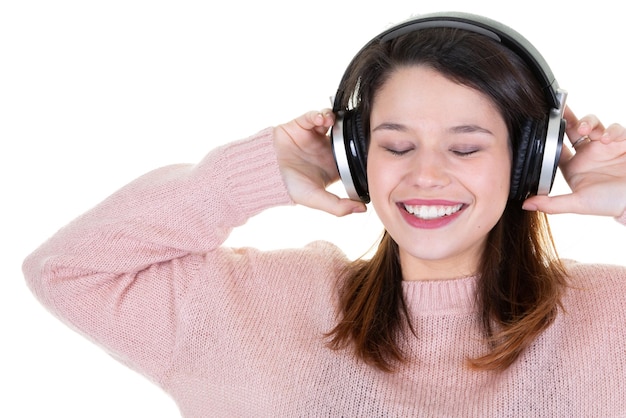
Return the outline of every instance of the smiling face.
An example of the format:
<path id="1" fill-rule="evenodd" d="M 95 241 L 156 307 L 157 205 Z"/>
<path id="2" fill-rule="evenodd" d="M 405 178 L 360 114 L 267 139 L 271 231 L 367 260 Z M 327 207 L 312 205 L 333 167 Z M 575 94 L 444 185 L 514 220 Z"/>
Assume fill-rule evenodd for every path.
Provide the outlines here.
<path id="1" fill-rule="evenodd" d="M 429 67 L 411 66 L 397 68 L 375 96 L 370 114 L 370 141 L 367 166 L 368 186 L 372 204 L 386 229 L 399 246 L 401 266 L 405 280 L 446 279 L 477 273 L 487 235 L 502 215 L 508 199 L 511 165 L 511 155 L 506 124 L 496 107 L 487 96 L 469 87 L 455 83 Z"/>

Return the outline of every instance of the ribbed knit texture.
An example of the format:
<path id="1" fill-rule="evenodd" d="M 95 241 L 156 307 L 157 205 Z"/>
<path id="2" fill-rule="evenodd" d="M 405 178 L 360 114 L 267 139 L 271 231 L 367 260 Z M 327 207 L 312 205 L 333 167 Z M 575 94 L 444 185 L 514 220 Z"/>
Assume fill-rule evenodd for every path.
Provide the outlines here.
<path id="1" fill-rule="evenodd" d="M 464 360 L 486 351 L 474 303 L 476 279 L 471 277 L 446 281 L 404 282 L 404 290 L 416 332 L 403 342 L 410 361 L 393 374 L 385 373 L 355 360 L 349 351 L 332 351 L 326 347 L 323 334 L 333 328 L 337 317 L 335 287 L 337 275 L 350 261 L 331 243 L 317 242 L 303 248 L 268 252 L 220 247 L 232 229 L 269 206 L 292 204 L 279 173 L 270 130 L 212 151 L 200 164 L 164 167 L 140 177 L 58 232 L 25 260 L 24 272 L 33 293 L 56 315 L 127 365 L 156 382 L 176 400 L 184 417 L 559 417 L 626 417 L 626 267 L 568 263 L 571 284 L 556 322 L 508 369 L 502 373 L 469 371 Z"/>

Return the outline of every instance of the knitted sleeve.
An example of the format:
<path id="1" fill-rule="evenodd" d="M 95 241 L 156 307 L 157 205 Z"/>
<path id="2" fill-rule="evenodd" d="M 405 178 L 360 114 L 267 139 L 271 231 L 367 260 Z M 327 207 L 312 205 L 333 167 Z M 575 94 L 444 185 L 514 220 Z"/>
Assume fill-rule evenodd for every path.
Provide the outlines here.
<path id="1" fill-rule="evenodd" d="M 25 259 L 23 269 L 28 284 L 35 296 L 54 314 L 107 350 L 122 362 L 157 381 L 170 359 L 175 341 L 179 308 L 187 288 L 208 253 L 220 246 L 233 227 L 243 224 L 248 218 L 268 207 L 291 202 L 279 172 L 272 141 L 271 128 L 249 138 L 216 149 L 195 165 L 177 165 L 160 168 L 141 177 L 122 188 L 98 205 L 63 228 Z"/>

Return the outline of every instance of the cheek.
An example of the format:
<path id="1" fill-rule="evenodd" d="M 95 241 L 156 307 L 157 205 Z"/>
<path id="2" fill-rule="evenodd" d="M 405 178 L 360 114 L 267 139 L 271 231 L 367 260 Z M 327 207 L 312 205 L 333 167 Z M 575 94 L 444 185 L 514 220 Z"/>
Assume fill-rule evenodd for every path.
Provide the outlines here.
<path id="1" fill-rule="evenodd" d="M 387 177 L 390 171 L 387 166 L 387 170 L 383 169 L 383 165 L 379 158 L 375 155 L 371 155 L 368 157 L 366 174 L 367 174 L 368 188 L 371 197 L 381 194 L 385 187 L 388 182 Z"/>
<path id="2" fill-rule="evenodd" d="M 508 199 L 511 177 L 511 161 L 509 156 L 505 154 L 501 157 L 492 158 L 488 161 L 483 162 L 473 175 L 478 187 L 486 194 L 492 196 L 494 200 L 503 198 Z"/>
<path id="3" fill-rule="evenodd" d="M 510 165 L 509 161 L 505 159 L 504 161 L 493 161 L 491 165 L 492 169 L 485 173 L 480 180 L 480 184 L 476 184 L 476 194 L 481 193 L 479 199 L 484 211 L 489 213 L 487 223 L 494 224 L 499 220 L 504 211 L 509 198 L 510 182 Z"/>
<path id="4" fill-rule="evenodd" d="M 498 170 L 498 176 L 500 180 L 497 184 L 498 184 L 499 188 L 498 192 L 503 193 L 507 200 L 508 198 L 511 182 L 511 172 L 512 166 L 510 158 L 507 157 L 504 161 L 500 163 L 500 166 Z"/>
<path id="5" fill-rule="evenodd" d="M 386 168 L 379 159 L 373 158 L 368 161 L 367 171 L 368 185 L 368 189 L 371 202 L 373 208 L 380 218 L 385 218 L 385 214 L 388 209 L 388 202 L 390 201 L 390 197 L 397 184 L 393 171 L 387 164 Z"/>
<path id="6" fill-rule="evenodd" d="M 368 186 L 369 194 L 373 204 L 377 202 L 388 204 L 393 197 L 394 191 L 404 184 L 408 169 L 404 163 L 404 165 L 395 161 L 391 161 L 383 155 L 381 156 L 374 156 L 368 160 L 367 172 Z"/>

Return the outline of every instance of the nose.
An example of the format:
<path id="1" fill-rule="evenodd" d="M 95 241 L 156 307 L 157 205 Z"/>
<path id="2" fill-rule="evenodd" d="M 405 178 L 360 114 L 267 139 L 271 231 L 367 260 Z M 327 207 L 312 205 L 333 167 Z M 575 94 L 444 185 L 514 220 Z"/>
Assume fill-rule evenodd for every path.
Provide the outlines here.
<path id="1" fill-rule="evenodd" d="M 417 151 L 411 164 L 410 170 L 407 174 L 408 181 L 414 186 L 422 188 L 429 188 L 444 187 L 450 183 L 450 179 L 445 156 L 442 155 L 441 151 L 422 148 Z"/>

